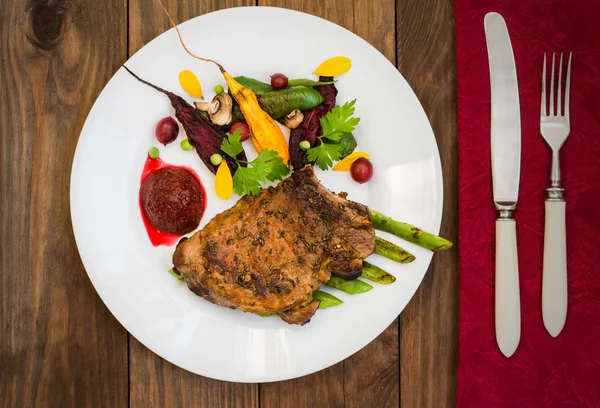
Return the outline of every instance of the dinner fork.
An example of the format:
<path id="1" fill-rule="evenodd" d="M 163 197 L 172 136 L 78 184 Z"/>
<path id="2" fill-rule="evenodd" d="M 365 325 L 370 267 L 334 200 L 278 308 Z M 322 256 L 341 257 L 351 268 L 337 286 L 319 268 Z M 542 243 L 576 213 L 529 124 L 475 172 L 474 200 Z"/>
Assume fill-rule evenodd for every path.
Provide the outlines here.
<path id="1" fill-rule="evenodd" d="M 562 109 L 562 96 L 561 91 L 563 60 L 562 52 L 560 58 L 557 86 L 556 110 L 554 97 L 555 81 L 555 55 L 553 52 L 550 86 L 550 99 L 546 98 L 546 56 L 544 53 L 542 84 L 540 132 L 552 150 L 552 161 L 550 182 L 545 203 L 545 222 L 543 268 L 542 299 L 542 311 L 544 324 L 548 332 L 555 338 L 564 327 L 567 311 L 567 277 L 566 244 L 565 211 L 564 189 L 561 185 L 559 150 L 569 135 L 570 131 L 569 103 L 570 95 L 571 54 L 570 52 L 567 68 L 565 86 L 564 109 Z"/>

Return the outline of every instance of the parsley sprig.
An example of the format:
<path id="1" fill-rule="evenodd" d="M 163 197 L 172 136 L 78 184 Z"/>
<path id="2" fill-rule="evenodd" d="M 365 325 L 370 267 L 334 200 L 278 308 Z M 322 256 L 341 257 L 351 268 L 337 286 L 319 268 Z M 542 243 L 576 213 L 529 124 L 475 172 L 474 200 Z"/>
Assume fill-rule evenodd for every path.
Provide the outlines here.
<path id="1" fill-rule="evenodd" d="M 333 164 L 333 162 L 338 161 L 342 157 L 343 148 L 341 144 L 337 143 L 344 134 L 351 133 L 360 122 L 360 118 L 353 117 L 355 110 L 355 106 L 356 98 L 350 102 L 346 102 L 343 106 L 336 106 L 329 112 L 319 120 L 323 131 L 323 135 L 317 137 L 321 143 L 317 146 L 309 149 L 307 152 L 309 162 L 314 162 L 322 170 L 328 170 Z"/>
<path id="2" fill-rule="evenodd" d="M 289 168 L 284 164 L 282 159 L 278 155 L 276 151 L 268 149 L 262 149 L 257 158 L 250 162 L 238 160 L 237 156 L 244 151 L 241 141 L 241 133 L 238 129 L 226 139 L 224 139 L 220 149 L 238 163 L 238 167 L 233 176 L 233 186 L 236 194 L 242 196 L 247 194 L 251 194 L 257 196 L 260 192 L 261 183 L 267 181 L 274 181 L 282 179 L 289 172 Z M 248 167 L 242 167 L 241 164 L 246 164 Z"/>

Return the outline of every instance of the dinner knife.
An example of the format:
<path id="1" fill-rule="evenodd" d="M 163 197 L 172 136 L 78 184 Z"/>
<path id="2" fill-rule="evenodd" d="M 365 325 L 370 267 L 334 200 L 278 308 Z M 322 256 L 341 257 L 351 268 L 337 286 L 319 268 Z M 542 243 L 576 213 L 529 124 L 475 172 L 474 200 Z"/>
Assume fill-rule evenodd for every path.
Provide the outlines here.
<path id="1" fill-rule="evenodd" d="M 491 99 L 491 148 L 494 204 L 499 213 L 496 222 L 495 297 L 495 326 L 497 343 L 503 355 L 510 357 L 516 350 L 519 344 L 521 327 L 518 261 L 516 235 L 516 223 L 512 213 L 516 208 L 519 188 L 521 144 L 520 106 L 515 62 L 509 35 L 505 21 L 500 14 L 492 12 L 485 15 L 484 22 L 490 73 Z"/>

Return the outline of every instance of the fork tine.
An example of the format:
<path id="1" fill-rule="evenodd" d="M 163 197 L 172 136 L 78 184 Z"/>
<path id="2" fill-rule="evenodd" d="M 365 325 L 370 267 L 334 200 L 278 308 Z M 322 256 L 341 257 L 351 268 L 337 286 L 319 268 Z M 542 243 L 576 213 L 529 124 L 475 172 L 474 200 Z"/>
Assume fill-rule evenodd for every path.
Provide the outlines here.
<path id="1" fill-rule="evenodd" d="M 565 94 L 565 101 L 564 114 L 567 118 L 568 120 L 569 116 L 569 112 L 570 90 L 570 83 L 571 69 L 571 65 L 572 51 L 569 55 L 569 59 L 568 64 L 566 77 Z"/>
<path id="2" fill-rule="evenodd" d="M 562 95 L 561 91 L 562 77 L 563 55 L 561 51 L 559 67 L 558 83 L 557 104 L 557 116 L 562 116 L 564 109 L 562 109 Z"/>
<path id="3" fill-rule="evenodd" d="M 543 68 L 542 83 L 541 104 L 541 116 L 546 116 L 546 55 L 544 52 Z"/>
<path id="4" fill-rule="evenodd" d="M 553 116 L 555 115 L 554 102 L 554 94 L 555 74 L 554 75 L 555 67 L 555 53 L 553 53 L 552 64 L 551 78 L 550 91 L 550 109 L 549 116 Z"/>

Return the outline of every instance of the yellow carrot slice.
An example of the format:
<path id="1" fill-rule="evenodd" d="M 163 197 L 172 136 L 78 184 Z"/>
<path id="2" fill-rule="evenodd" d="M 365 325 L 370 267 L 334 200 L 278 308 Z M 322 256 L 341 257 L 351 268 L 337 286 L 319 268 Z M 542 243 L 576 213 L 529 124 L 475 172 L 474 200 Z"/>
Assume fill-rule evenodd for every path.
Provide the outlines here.
<path id="1" fill-rule="evenodd" d="M 365 158 L 370 160 L 369 154 L 365 152 L 356 152 L 349 155 L 337 163 L 332 169 L 335 171 L 350 171 L 353 162 L 360 158 Z"/>
<path id="2" fill-rule="evenodd" d="M 339 76 L 345 73 L 350 70 L 351 66 L 351 60 L 346 57 L 340 56 L 336 56 L 325 61 L 320 64 L 313 73 L 320 76 L 333 77 Z"/>
<path id="3" fill-rule="evenodd" d="M 228 165 L 224 159 L 220 164 L 216 173 L 215 182 L 215 191 L 217 196 L 222 200 L 226 200 L 230 198 L 233 192 L 233 182 L 231 173 Z"/>
<path id="4" fill-rule="evenodd" d="M 199 80 L 194 73 L 188 70 L 184 70 L 179 73 L 179 81 L 182 88 L 190 95 L 197 98 L 203 98 L 202 88 Z"/>

